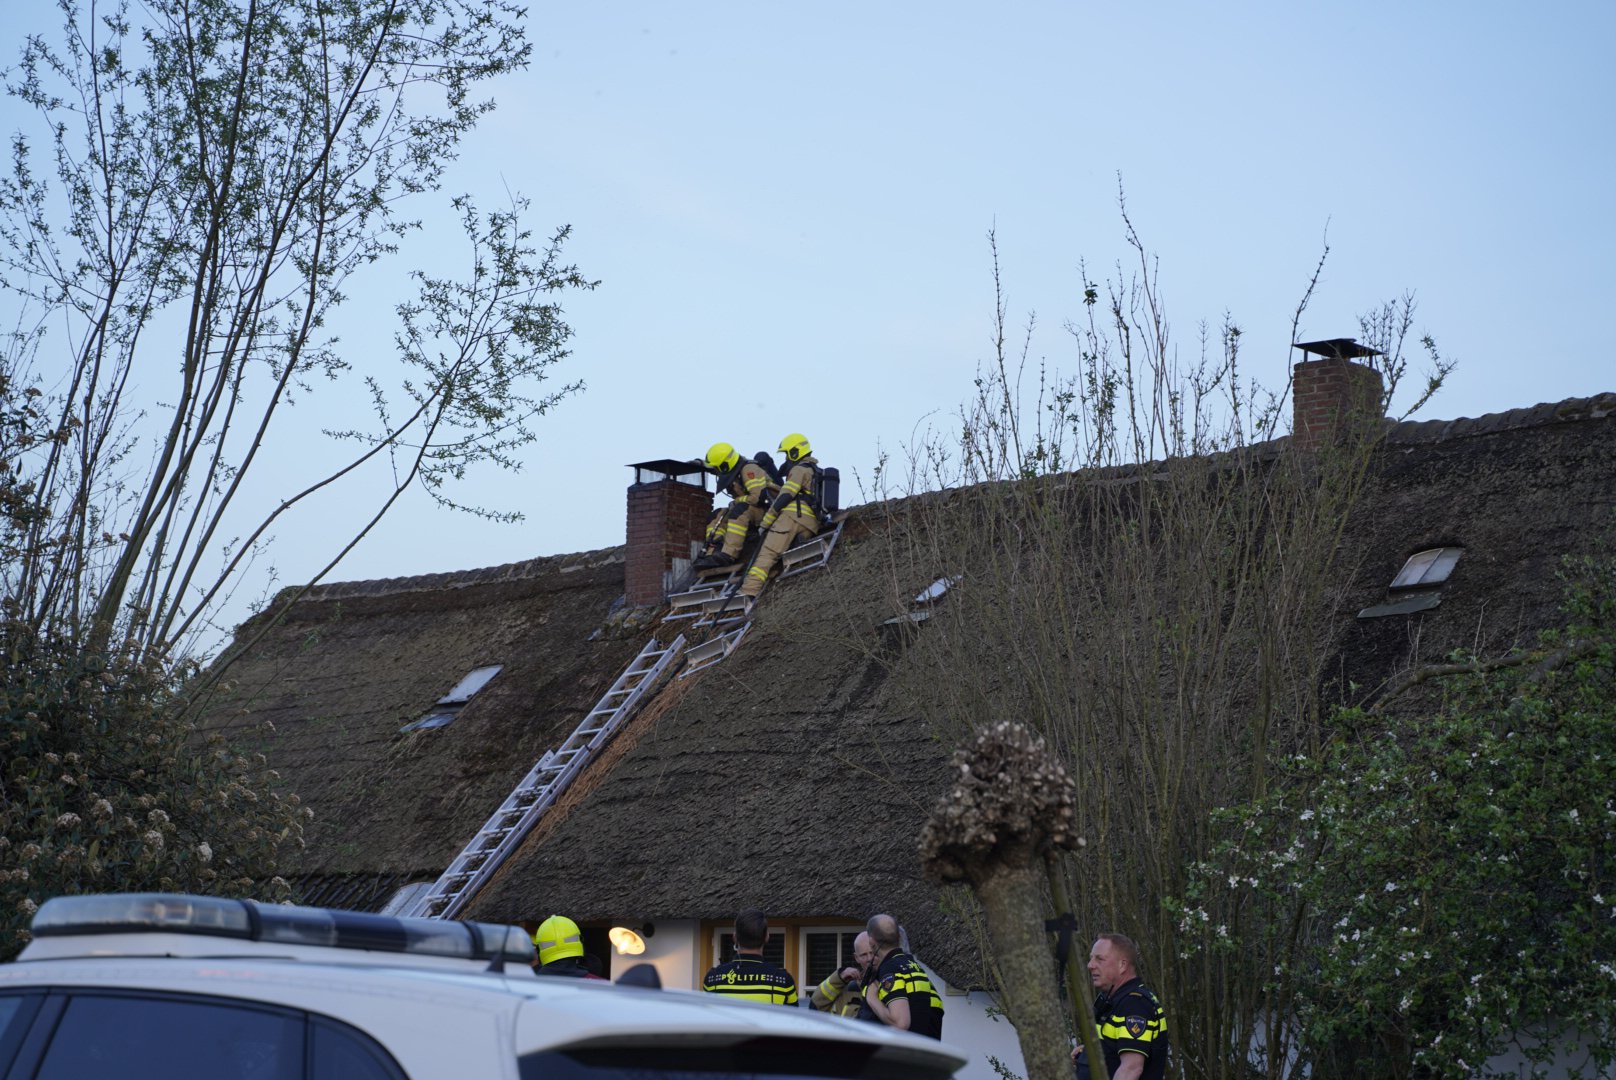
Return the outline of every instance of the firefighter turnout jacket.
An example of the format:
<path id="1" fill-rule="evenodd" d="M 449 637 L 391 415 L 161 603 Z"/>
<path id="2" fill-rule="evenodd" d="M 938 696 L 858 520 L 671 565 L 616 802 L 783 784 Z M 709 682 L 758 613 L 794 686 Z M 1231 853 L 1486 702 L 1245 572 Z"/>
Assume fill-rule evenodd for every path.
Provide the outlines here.
<path id="1" fill-rule="evenodd" d="M 798 994 L 794 978 L 782 968 L 758 956 L 742 954 L 727 963 L 718 965 L 709 970 L 703 980 L 703 990 L 721 995 L 728 1000 L 746 1000 L 785 1005 L 794 1007 L 798 1005 Z"/>
<path id="2" fill-rule="evenodd" d="M 864 1005 L 860 979 L 844 980 L 841 970 L 835 970 L 812 993 L 810 1004 L 814 1009 L 846 1017 L 856 1017 Z"/>
<path id="3" fill-rule="evenodd" d="M 742 596 L 756 597 L 763 589 L 775 564 L 797 538 L 816 534 L 819 526 L 815 484 L 817 464 L 813 456 L 807 456 L 794 463 L 787 473 L 783 487 L 762 519 L 761 525 L 766 534 L 742 585 Z"/>
<path id="4" fill-rule="evenodd" d="M 738 464 L 719 478 L 719 489 L 727 491 L 733 500 L 723 519 L 723 532 L 721 537 L 709 536 L 709 540 L 721 540 L 723 554 L 733 557 L 740 552 L 749 529 L 759 524 L 781 489 L 763 468 L 752 460 L 743 458 Z"/>

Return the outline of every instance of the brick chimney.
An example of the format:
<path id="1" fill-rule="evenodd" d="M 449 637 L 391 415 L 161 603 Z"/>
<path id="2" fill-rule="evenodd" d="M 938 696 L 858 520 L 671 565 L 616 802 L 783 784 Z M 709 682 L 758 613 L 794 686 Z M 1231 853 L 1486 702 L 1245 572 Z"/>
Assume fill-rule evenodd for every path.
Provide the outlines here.
<path id="1" fill-rule="evenodd" d="M 1314 451 L 1339 439 L 1346 431 L 1351 420 L 1379 420 L 1382 415 L 1383 380 L 1379 372 L 1354 360 L 1383 354 L 1348 337 L 1293 345 L 1308 354 L 1321 357 L 1297 363 L 1293 369 L 1293 445 L 1297 450 Z"/>
<path id="2" fill-rule="evenodd" d="M 659 460 L 633 464 L 635 482 L 628 488 L 625 575 L 626 603 L 631 607 L 653 607 L 661 604 L 674 581 L 684 575 L 698 552 L 712 508 L 713 494 L 706 489 L 705 474 L 698 462 Z"/>

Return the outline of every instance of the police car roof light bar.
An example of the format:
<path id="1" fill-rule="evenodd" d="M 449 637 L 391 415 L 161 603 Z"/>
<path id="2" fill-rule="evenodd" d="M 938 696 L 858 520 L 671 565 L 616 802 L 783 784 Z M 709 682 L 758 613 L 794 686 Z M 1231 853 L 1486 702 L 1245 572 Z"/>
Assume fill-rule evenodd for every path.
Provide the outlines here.
<path id="1" fill-rule="evenodd" d="M 518 927 L 484 923 L 384 916 L 333 909 L 260 904 L 256 901 L 174 894 L 146 893 L 56 897 L 43 904 L 32 920 L 32 933 L 37 937 L 124 933 L 174 933 L 233 938 L 289 945 L 352 949 L 488 961 L 531 961 L 535 951 L 527 934 Z"/>

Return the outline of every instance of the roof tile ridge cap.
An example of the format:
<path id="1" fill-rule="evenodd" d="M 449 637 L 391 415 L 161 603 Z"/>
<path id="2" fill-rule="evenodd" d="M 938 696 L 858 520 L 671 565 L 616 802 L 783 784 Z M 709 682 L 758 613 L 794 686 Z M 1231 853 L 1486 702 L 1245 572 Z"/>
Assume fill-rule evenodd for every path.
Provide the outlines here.
<path id="1" fill-rule="evenodd" d="M 598 567 L 621 561 L 621 545 L 584 552 L 550 555 L 487 567 L 389 578 L 336 582 L 311 587 L 303 600 L 316 601 L 379 596 L 462 588 L 494 583 L 535 579 L 551 572 L 560 573 L 570 567 Z"/>
<path id="2" fill-rule="evenodd" d="M 1567 398 L 1557 402 L 1548 402 L 1470 417 L 1460 417 L 1447 420 L 1403 420 L 1391 424 L 1386 435 L 1387 441 L 1395 443 L 1436 441 L 1451 438 L 1461 438 L 1556 423 L 1603 419 L 1616 412 L 1616 392 L 1606 391 L 1591 396 Z"/>

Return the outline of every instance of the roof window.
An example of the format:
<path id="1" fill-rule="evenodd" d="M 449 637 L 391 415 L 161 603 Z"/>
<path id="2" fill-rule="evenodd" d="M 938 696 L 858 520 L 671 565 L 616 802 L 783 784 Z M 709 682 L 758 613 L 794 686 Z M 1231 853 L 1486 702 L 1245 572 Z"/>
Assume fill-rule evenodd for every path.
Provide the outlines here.
<path id="1" fill-rule="evenodd" d="M 1438 547 L 1424 550 L 1411 555 L 1390 585 L 1393 590 L 1440 585 L 1448 579 L 1463 550 L 1459 547 Z"/>
<path id="2" fill-rule="evenodd" d="M 963 579 L 961 575 L 940 577 L 924 590 L 912 599 L 912 610 L 904 614 L 884 620 L 883 625 L 892 625 L 906 622 L 919 623 L 927 620 L 933 616 L 933 605 L 938 601 L 954 586 L 960 583 Z"/>
<path id="3" fill-rule="evenodd" d="M 1386 600 L 1380 604 L 1361 610 L 1357 617 L 1361 619 L 1413 614 L 1440 606 L 1442 589 L 1463 552 L 1463 548 L 1456 546 L 1443 546 L 1423 550 L 1411 555 L 1390 584 Z"/>
<path id="4" fill-rule="evenodd" d="M 438 699 L 433 708 L 427 715 L 400 728 L 399 733 L 436 729 L 447 725 L 456 719 L 463 707 L 502 670 L 502 665 L 490 665 L 475 669 L 462 678 L 449 693 Z"/>

